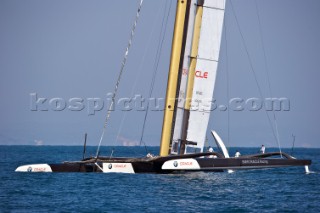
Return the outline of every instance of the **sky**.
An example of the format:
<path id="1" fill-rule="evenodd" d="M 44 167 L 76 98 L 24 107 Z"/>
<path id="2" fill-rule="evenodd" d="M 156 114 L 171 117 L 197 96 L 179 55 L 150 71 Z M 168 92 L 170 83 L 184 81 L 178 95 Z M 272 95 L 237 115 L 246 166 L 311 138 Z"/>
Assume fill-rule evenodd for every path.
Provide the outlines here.
<path id="1" fill-rule="evenodd" d="M 79 0 L 58 1 L 38 0 L 0 0 L 0 7 L 0 133 L 0 145 L 82 145 L 84 134 L 88 132 L 88 145 L 96 146 L 100 138 L 107 110 L 109 93 L 113 91 L 127 44 L 139 1 L 133 0 L 104 1 L 100 0 L 89 1 Z M 291 108 L 287 111 L 267 112 L 274 128 L 276 118 L 281 147 L 292 147 L 294 134 L 296 147 L 320 147 L 320 133 L 318 125 L 320 115 L 318 111 L 320 86 L 318 82 L 320 78 L 319 66 L 320 32 L 320 0 L 232 0 L 228 0 L 226 8 L 225 23 L 221 46 L 220 59 L 214 95 L 217 104 L 227 104 L 229 99 L 238 98 L 245 100 L 252 98 L 261 98 L 258 87 L 262 92 L 262 98 L 288 98 Z M 159 98 L 165 97 L 172 38 L 176 1 L 165 0 L 161 1 L 145 0 L 117 97 L 126 98 L 138 95 L 148 97 L 156 59 L 158 43 L 163 37 L 163 44 L 152 97 Z M 207 135 L 209 144 L 214 142 L 208 130 L 216 130 L 227 146 L 250 147 L 265 145 L 274 147 L 278 146 L 264 109 L 252 111 L 246 108 L 242 111 L 226 110 L 214 110 L 211 114 Z M 111 115 L 102 145 L 136 145 L 140 139 L 145 111 L 138 110 L 123 111 L 119 104 Z M 149 111 L 143 141 L 150 146 L 160 145 L 163 111 Z M 161 25 L 167 16 L 168 22 L 165 33 L 161 35 Z M 63 101 L 67 107 L 59 111 L 59 103 Z M 83 100 L 82 106 L 76 105 L 76 100 Z M 99 100 L 105 101 L 103 109 Z M 44 97 L 46 102 L 40 104 Z"/>

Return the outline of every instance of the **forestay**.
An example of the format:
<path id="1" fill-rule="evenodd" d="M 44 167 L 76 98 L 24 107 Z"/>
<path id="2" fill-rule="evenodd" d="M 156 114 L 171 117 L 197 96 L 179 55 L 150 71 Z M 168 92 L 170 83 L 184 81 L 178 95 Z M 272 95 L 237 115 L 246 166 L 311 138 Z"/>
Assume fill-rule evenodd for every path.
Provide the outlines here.
<path id="1" fill-rule="evenodd" d="M 197 143 L 197 145 L 186 145 L 186 153 L 195 152 L 202 152 L 203 150 L 210 113 L 212 108 L 212 99 L 215 83 L 219 57 L 220 47 L 223 25 L 225 5 L 225 0 L 207 0 L 204 1 L 202 22 L 197 60 L 194 83 L 189 120 L 187 134 L 187 141 L 192 141 Z"/>

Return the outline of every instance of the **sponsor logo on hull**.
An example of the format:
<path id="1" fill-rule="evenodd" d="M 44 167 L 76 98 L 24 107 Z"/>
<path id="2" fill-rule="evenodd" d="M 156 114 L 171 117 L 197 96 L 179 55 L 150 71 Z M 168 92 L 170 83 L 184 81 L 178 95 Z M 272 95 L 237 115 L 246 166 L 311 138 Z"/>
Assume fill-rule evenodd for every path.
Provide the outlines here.
<path id="1" fill-rule="evenodd" d="M 251 160 L 242 160 L 242 164 L 269 164 L 268 160 L 256 159 L 251 159 L 253 160 L 249 159 Z"/>
<path id="2" fill-rule="evenodd" d="M 52 171 L 51 167 L 47 164 L 33 164 L 31 165 L 26 165 L 18 167 L 15 171 L 18 172 L 52 172 Z"/>
<path id="3" fill-rule="evenodd" d="M 179 159 L 166 161 L 162 166 L 162 169 L 165 170 L 200 170 L 200 167 L 198 163 L 195 159 L 189 158 L 187 159 Z"/>
<path id="4" fill-rule="evenodd" d="M 103 163 L 103 172 L 106 173 L 135 173 L 134 171 L 131 163 Z"/>

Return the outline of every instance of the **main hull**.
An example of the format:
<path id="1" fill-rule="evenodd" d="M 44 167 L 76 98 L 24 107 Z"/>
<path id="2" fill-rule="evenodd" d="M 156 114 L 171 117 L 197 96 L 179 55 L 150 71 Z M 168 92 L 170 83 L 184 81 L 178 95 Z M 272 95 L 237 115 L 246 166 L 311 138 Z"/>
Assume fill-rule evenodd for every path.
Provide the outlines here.
<path id="1" fill-rule="evenodd" d="M 253 155 L 244 156 L 237 158 L 225 158 L 218 153 L 201 153 L 197 154 L 177 155 L 163 157 L 141 158 L 106 158 L 108 157 L 90 158 L 81 161 L 67 162 L 59 164 L 37 164 L 21 166 L 16 169 L 17 172 L 92 172 L 115 173 L 161 173 L 188 172 L 197 172 L 201 171 L 206 172 L 216 172 L 247 169 L 257 169 L 274 168 L 298 166 L 305 166 L 306 168 L 311 164 L 311 160 L 298 160 L 284 153 L 272 153 Z M 270 158 L 273 157 L 281 154 L 282 158 Z"/>

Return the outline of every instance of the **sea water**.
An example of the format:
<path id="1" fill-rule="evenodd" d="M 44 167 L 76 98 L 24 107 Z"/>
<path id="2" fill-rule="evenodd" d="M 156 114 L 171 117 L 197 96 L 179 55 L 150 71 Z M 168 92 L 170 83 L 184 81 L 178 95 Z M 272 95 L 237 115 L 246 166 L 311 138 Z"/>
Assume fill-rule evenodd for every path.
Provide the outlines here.
<path id="1" fill-rule="evenodd" d="M 13 171 L 20 165 L 39 163 L 56 163 L 82 159 L 83 147 L 49 146 L 0 146 L 0 212 L 320 212 L 320 149 L 294 149 L 294 155 L 299 158 L 312 159 L 313 163 L 309 169 L 315 173 L 305 174 L 303 167 L 238 171 L 232 173 L 202 173 L 204 172 L 177 174 L 114 174 L 92 173 L 17 173 Z M 113 156 L 142 156 L 146 154 L 145 147 L 102 147 L 100 155 L 109 155 L 114 149 Z M 238 148 L 241 154 L 257 153 L 258 148 Z M 95 147 L 88 147 L 86 156 L 94 155 Z M 147 151 L 155 154 L 158 153 L 159 147 L 150 147 Z M 229 153 L 234 154 L 235 148 L 231 148 Z M 289 154 L 292 149 L 285 149 Z"/>

